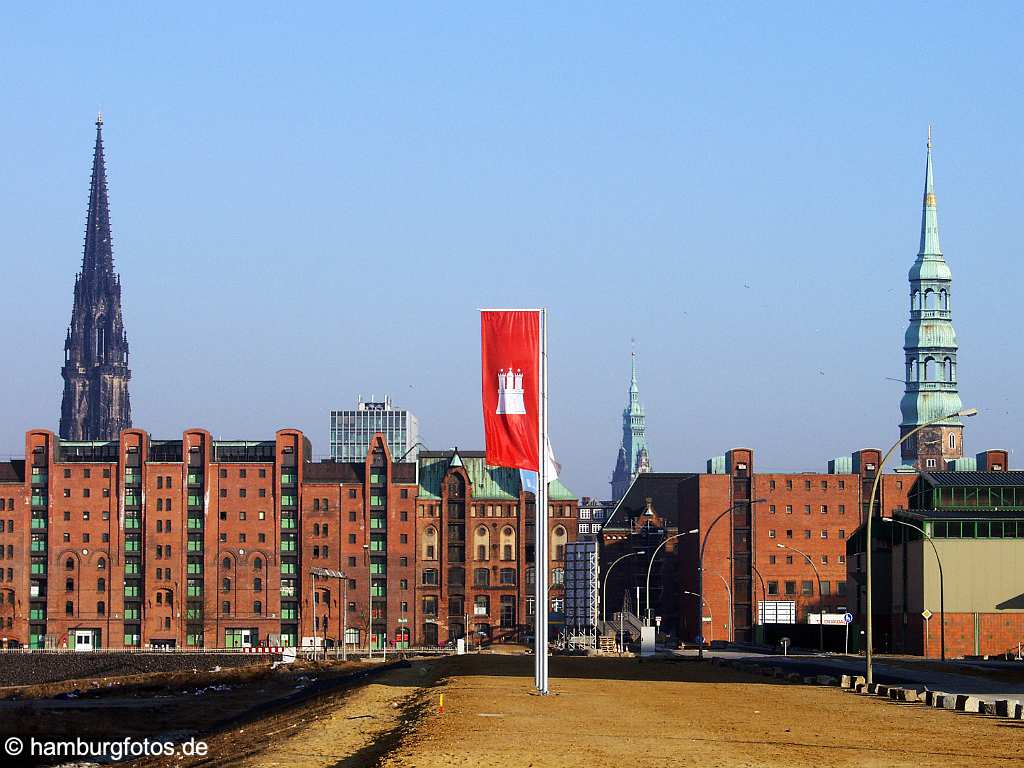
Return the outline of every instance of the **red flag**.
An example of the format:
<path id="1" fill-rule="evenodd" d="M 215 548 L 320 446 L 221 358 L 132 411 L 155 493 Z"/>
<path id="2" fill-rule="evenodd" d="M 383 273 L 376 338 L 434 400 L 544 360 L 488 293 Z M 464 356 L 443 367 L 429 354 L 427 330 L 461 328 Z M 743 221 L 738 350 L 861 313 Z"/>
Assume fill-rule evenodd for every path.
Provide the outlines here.
<path id="1" fill-rule="evenodd" d="M 482 361 L 482 395 L 487 464 L 533 470 L 538 470 L 539 429 L 538 412 L 540 327 L 539 312 L 535 310 L 495 311 L 483 310 L 481 315 Z"/>

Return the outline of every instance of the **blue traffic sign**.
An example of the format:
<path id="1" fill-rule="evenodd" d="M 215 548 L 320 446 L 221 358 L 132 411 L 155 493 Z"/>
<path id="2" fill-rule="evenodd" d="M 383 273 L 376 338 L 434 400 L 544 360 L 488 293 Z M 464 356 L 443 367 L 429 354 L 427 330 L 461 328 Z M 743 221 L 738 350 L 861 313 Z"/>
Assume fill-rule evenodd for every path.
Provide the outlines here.
<path id="1" fill-rule="evenodd" d="M 845 623 L 848 624 L 852 623 L 853 619 L 854 618 L 852 613 L 846 612 L 848 613 L 845 613 L 843 618 Z"/>

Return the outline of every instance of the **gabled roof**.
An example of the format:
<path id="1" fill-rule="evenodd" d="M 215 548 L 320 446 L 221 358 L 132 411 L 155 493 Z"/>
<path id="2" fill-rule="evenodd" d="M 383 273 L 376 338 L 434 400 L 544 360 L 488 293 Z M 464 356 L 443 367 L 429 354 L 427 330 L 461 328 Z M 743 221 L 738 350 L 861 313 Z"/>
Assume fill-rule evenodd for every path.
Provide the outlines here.
<path id="1" fill-rule="evenodd" d="M 0 483 L 20 483 L 24 482 L 25 476 L 25 460 L 13 459 L 12 460 L 0 462 Z"/>
<path id="2" fill-rule="evenodd" d="M 303 465 L 303 482 L 342 483 L 362 483 L 365 475 L 365 463 L 348 462 L 322 461 L 313 463 L 307 463 Z"/>
<path id="3" fill-rule="evenodd" d="M 469 492 L 473 499 L 488 499 L 504 501 L 517 501 L 522 487 L 520 470 L 506 467 L 491 467 L 486 464 L 484 451 L 423 451 L 419 453 L 420 474 L 419 498 L 434 500 L 441 499 L 441 483 L 450 466 L 462 466 L 468 474 L 471 485 Z M 560 481 L 556 479 L 549 486 L 549 500 L 554 501 L 576 500 L 576 496 Z"/>

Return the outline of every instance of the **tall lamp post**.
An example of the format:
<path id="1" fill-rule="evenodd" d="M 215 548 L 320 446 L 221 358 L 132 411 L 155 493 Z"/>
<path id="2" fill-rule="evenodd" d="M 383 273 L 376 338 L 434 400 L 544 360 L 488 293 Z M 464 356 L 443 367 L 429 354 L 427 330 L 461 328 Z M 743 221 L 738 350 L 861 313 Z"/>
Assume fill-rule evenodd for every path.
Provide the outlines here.
<path id="1" fill-rule="evenodd" d="M 606 601 L 607 593 L 607 582 L 611 572 L 615 565 L 628 557 L 644 555 L 646 551 L 639 551 L 622 555 L 611 564 L 606 572 L 603 584 L 602 593 L 602 623 L 606 623 L 606 611 L 607 605 Z"/>
<path id="2" fill-rule="evenodd" d="M 752 569 L 761 584 L 762 590 L 763 601 L 767 603 L 767 594 L 764 579 L 757 567 L 752 565 Z M 755 622 L 756 626 L 761 624 L 759 615 L 760 611 L 758 608 L 758 614 Z M 761 606 L 759 602 L 757 606 Z M 756 591 L 755 593 L 755 599 L 756 597 Z"/>
<path id="3" fill-rule="evenodd" d="M 698 598 L 700 613 L 703 614 L 703 607 L 706 606 L 708 610 L 709 616 L 711 618 L 712 634 L 713 632 L 713 613 L 710 605 L 700 594 L 687 590 L 683 590 L 683 594 L 691 595 Z"/>
<path id="4" fill-rule="evenodd" d="M 727 640 L 730 642 L 734 641 L 733 632 L 732 618 L 733 614 L 733 601 L 732 592 L 727 580 L 725 578 L 721 573 L 715 573 L 722 580 L 727 596 L 728 601 L 727 634 Z"/>
<path id="5" fill-rule="evenodd" d="M 944 421 L 958 417 L 972 417 L 978 413 L 977 408 L 968 408 L 935 419 L 915 428 L 899 439 L 884 455 L 878 467 L 871 491 L 865 531 L 866 541 L 866 565 L 867 569 L 866 586 L 866 609 L 867 613 L 866 628 L 866 680 L 869 685 L 873 682 L 873 603 L 872 597 L 873 575 L 873 556 L 872 523 L 878 486 L 882 475 L 885 463 L 894 451 L 902 445 L 905 441 L 924 429 Z"/>
<path id="6" fill-rule="evenodd" d="M 698 590 L 701 601 L 699 608 L 700 618 L 700 633 L 703 634 L 703 605 L 704 601 L 703 580 L 703 570 L 704 554 L 709 537 L 715 526 L 719 521 L 743 503 L 748 503 L 751 508 L 751 514 L 753 514 L 753 505 L 767 500 L 763 498 L 759 498 L 748 502 L 739 502 L 735 503 L 718 515 L 710 524 L 705 534 L 699 551 L 698 574 Z M 704 644 L 702 641 L 698 643 L 698 658 L 703 660 L 703 648 Z"/>
<path id="7" fill-rule="evenodd" d="M 820 574 L 811 557 L 797 548 L 778 543 L 777 547 L 795 552 L 804 557 L 806 561 L 812 568 L 817 580 L 818 585 L 819 605 L 819 651 L 824 652 L 823 634 L 824 620 L 824 608 Z"/>
<path id="8" fill-rule="evenodd" d="M 670 541 L 689 534 L 695 534 L 699 533 L 699 529 L 695 528 L 694 529 L 670 536 L 664 540 L 657 546 L 652 554 L 647 571 L 645 596 L 646 608 L 646 625 L 651 626 L 650 580 L 651 574 L 654 561 L 658 551 Z"/>
<path id="9" fill-rule="evenodd" d="M 882 521 L 890 523 L 896 523 L 913 529 L 919 531 L 931 546 L 935 555 L 938 565 L 940 584 L 940 650 L 941 660 L 945 662 L 944 615 L 944 580 L 942 563 L 933 539 L 923 528 L 911 523 L 893 518 L 882 517 Z"/>

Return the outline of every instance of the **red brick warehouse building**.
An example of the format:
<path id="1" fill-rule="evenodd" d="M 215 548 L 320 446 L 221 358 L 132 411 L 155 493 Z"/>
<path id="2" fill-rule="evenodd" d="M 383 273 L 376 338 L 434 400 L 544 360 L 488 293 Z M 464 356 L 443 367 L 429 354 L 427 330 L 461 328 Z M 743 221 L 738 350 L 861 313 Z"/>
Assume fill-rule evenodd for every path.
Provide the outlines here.
<path id="1" fill-rule="evenodd" d="M 817 620 L 820 612 L 832 613 L 855 603 L 855 596 L 847 593 L 847 540 L 862 523 L 880 458 L 879 450 L 863 450 L 830 462 L 827 473 L 755 473 L 753 450 L 739 447 L 708 461 L 706 473 L 647 473 L 638 475 L 602 530 L 602 571 L 626 551 L 646 553 L 621 562 L 610 574 L 608 588 L 609 614 L 620 607 L 625 594 L 646 593 L 646 574 L 654 550 L 666 537 L 685 533 L 659 550 L 651 570 L 652 613 L 664 617 L 663 627 L 683 639 L 732 640 L 743 643 L 765 638 L 772 625 L 803 624 Z M 878 509 L 904 508 L 915 475 L 882 475 Z M 705 536 L 703 606 L 698 608 L 698 551 Z M 696 528 L 700 534 L 684 534 Z"/>
<path id="2" fill-rule="evenodd" d="M 10 645 L 101 647 L 229 647 L 261 644 L 340 643 L 346 627 L 348 643 L 365 647 L 369 628 L 374 646 L 410 647 L 464 636 L 469 622 L 478 639 L 521 637 L 531 622 L 533 494 L 522 490 L 518 472 L 486 467 L 480 453 L 423 453 L 418 463 L 394 462 L 382 435 L 374 436 L 364 462 L 311 462 L 311 445 L 300 431 L 285 429 L 266 441 L 222 441 L 199 429 L 185 431 L 180 440 L 153 440 L 143 430 L 127 429 L 114 441 L 66 441 L 43 429 L 26 433 L 25 458 L 0 464 L 0 626 Z M 575 538 L 576 500 L 557 482 L 550 497 L 552 550 L 547 563 L 558 582 L 563 544 Z M 345 579 L 309 577 L 313 567 L 345 572 Z M 560 608 L 560 587 L 553 588 L 552 607 Z"/>

